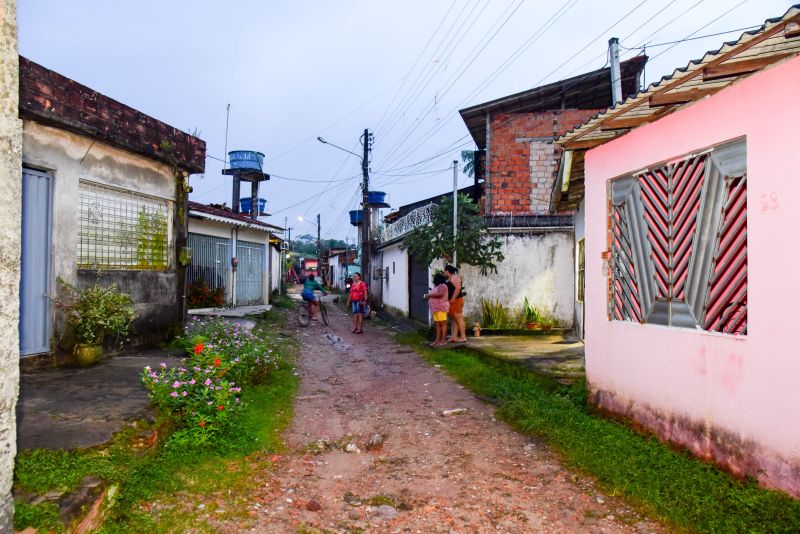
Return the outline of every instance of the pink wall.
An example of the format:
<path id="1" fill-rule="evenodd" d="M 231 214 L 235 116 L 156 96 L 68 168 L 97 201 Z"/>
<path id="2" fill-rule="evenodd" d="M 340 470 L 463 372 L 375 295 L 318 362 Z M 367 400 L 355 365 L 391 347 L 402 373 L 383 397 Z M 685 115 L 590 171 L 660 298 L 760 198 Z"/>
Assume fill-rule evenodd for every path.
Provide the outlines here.
<path id="1" fill-rule="evenodd" d="M 664 438 L 686 445 L 697 454 L 717 461 L 735 472 L 745 472 L 759 477 L 765 483 L 800 497 L 800 318 L 800 56 L 743 80 L 727 89 L 586 153 L 586 370 L 594 400 L 605 409 L 624 414 L 655 430 Z M 748 336 L 741 338 L 684 329 L 608 321 L 606 311 L 607 278 L 603 276 L 601 254 L 606 248 L 606 181 L 660 162 L 746 135 L 748 175 Z"/>

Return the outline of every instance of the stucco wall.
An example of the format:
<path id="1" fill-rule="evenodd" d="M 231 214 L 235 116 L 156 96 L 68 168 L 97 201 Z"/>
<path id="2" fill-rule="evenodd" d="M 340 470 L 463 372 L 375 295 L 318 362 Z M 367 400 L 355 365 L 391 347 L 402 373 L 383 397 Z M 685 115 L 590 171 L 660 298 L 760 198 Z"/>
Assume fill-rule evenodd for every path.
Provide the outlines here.
<path id="1" fill-rule="evenodd" d="M 77 270 L 78 233 L 77 215 L 80 179 L 156 197 L 170 201 L 170 210 L 166 221 L 173 221 L 176 181 L 167 165 L 96 142 L 91 139 L 26 120 L 23 125 L 23 143 L 22 158 L 24 165 L 48 172 L 53 176 L 53 225 L 52 240 L 53 260 L 52 287 L 57 288 L 56 277 L 81 286 L 93 283 L 97 280 L 97 270 Z M 115 283 L 122 291 L 131 293 L 139 317 L 136 322 L 134 342 L 150 343 L 158 340 L 182 320 L 174 248 L 174 228 L 169 223 L 168 266 L 167 271 L 127 271 L 105 270 L 102 274 L 102 283 Z M 57 319 L 55 337 L 59 339 L 64 322 Z"/>
<path id="2" fill-rule="evenodd" d="M 409 312 L 409 273 L 408 256 L 406 252 L 400 249 L 400 243 L 396 243 L 380 250 L 383 256 L 382 263 L 384 270 L 388 267 L 389 271 L 388 278 L 381 281 L 382 285 L 383 299 L 383 305 L 391 312 L 401 316 L 407 317 Z"/>
<path id="3" fill-rule="evenodd" d="M 16 445 L 16 431 L 15 410 L 19 387 L 19 301 L 21 226 L 21 157 L 22 125 L 18 117 L 18 60 L 16 14 L 16 2 L 12 0 L 0 1 L 0 196 L 3 200 L 3 208 L 0 212 L 0 237 L 3 245 L 0 249 L 0 532 L 13 532 L 13 517 L 14 509 L 11 493 Z"/>
<path id="4" fill-rule="evenodd" d="M 586 153 L 587 310 L 586 317 L 586 369 L 593 399 L 600 407 L 629 416 L 656 431 L 661 437 L 684 445 L 701 457 L 712 458 L 733 471 L 753 475 L 763 483 L 800 497 L 800 425 L 795 423 L 800 407 L 800 390 L 797 386 L 800 366 L 794 333 L 800 292 L 794 272 L 800 260 L 797 231 L 800 226 L 800 101 L 797 96 L 800 85 L 800 56 L 744 80 L 716 94 Z M 607 280 L 603 275 L 601 253 L 606 247 L 607 180 L 653 164 L 744 136 L 747 142 L 748 336 L 736 337 L 691 330 L 609 321 L 606 314 Z"/>
<path id="5" fill-rule="evenodd" d="M 573 236 L 572 230 L 560 232 L 547 232 L 524 235 L 512 235 L 500 236 L 505 259 L 498 264 L 497 274 L 481 275 L 478 268 L 466 265 L 461 268 L 462 279 L 467 291 L 463 314 L 471 321 L 481 321 L 481 299 L 498 300 L 505 306 L 520 309 L 526 296 L 531 304 L 549 313 L 565 326 L 573 326 L 574 285 Z"/>

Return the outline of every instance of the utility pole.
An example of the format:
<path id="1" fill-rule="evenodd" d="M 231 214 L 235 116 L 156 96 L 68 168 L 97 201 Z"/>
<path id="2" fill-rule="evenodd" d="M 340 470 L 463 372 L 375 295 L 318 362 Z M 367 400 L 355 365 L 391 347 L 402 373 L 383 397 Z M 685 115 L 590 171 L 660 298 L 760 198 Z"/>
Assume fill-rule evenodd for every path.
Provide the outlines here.
<path id="1" fill-rule="evenodd" d="M 454 159 L 453 164 L 453 236 L 454 240 L 453 259 L 453 266 L 457 268 L 457 248 L 456 244 L 457 236 L 457 211 L 458 205 L 457 192 L 458 188 L 457 181 L 457 177 L 458 161 Z"/>
<path id="2" fill-rule="evenodd" d="M 614 37 L 609 40 L 610 71 L 612 95 L 612 106 L 621 101 L 622 99 L 622 89 L 620 63 L 619 52 L 619 38 Z"/>
<path id="3" fill-rule="evenodd" d="M 364 213 L 362 227 L 362 274 L 369 284 L 371 283 L 370 268 L 370 254 L 371 250 L 370 229 L 371 220 L 368 200 L 369 184 L 369 155 L 372 140 L 368 129 L 365 129 L 362 140 L 363 147 L 362 168 L 363 183 L 362 186 L 362 204 Z"/>

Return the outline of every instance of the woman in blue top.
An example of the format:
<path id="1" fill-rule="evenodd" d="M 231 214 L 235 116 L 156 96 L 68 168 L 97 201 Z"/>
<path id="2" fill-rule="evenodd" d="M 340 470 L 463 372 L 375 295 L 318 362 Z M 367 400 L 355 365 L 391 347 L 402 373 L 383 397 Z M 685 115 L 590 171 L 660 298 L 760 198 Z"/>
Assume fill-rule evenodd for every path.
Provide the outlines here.
<path id="1" fill-rule="evenodd" d="M 316 314 L 319 308 L 318 300 L 313 290 L 319 290 L 325 295 L 327 294 L 322 286 L 315 280 L 315 276 L 313 274 L 309 274 L 304 283 L 304 286 L 301 295 L 304 301 L 308 302 L 309 309 L 311 316 L 311 320 L 317 320 Z"/>

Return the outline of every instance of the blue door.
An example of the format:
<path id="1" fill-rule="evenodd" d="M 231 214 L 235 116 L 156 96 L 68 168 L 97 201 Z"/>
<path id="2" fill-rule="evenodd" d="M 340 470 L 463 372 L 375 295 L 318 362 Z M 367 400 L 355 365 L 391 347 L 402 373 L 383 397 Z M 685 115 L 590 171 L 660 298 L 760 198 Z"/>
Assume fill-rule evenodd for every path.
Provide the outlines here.
<path id="1" fill-rule="evenodd" d="M 23 168 L 22 197 L 22 238 L 21 261 L 20 306 L 20 352 L 22 356 L 50 352 L 51 324 L 51 195 L 52 177 L 45 173 Z"/>

